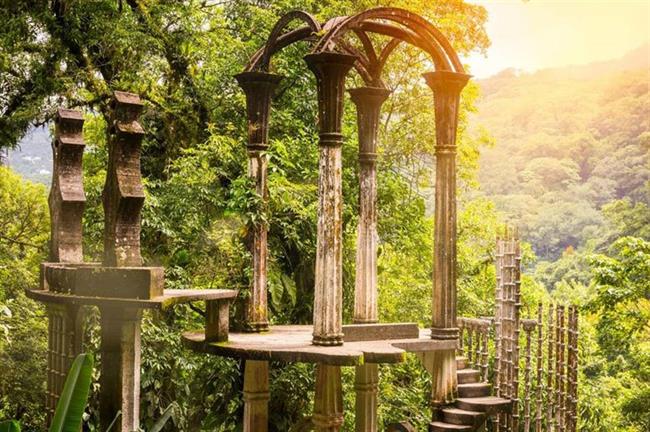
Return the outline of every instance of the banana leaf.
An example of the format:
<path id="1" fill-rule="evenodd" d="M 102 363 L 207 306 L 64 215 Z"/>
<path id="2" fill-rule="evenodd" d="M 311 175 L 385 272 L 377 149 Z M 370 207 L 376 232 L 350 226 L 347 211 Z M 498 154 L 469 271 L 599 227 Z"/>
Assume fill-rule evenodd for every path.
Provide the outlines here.
<path id="1" fill-rule="evenodd" d="M 94 362 L 91 354 L 80 354 L 74 361 L 68 373 L 61 396 L 58 401 L 52 422 L 48 432 L 79 432 L 81 426 L 82 418 L 87 402 Z"/>
<path id="2" fill-rule="evenodd" d="M 0 432 L 20 432 L 21 430 L 20 426 L 18 422 L 14 420 L 10 420 L 8 421 L 4 421 L 0 422 Z"/>

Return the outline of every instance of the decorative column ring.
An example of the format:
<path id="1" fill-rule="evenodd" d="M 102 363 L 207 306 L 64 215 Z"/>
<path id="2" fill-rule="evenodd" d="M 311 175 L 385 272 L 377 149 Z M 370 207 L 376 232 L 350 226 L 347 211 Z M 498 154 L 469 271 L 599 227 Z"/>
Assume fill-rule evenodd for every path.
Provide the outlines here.
<path id="1" fill-rule="evenodd" d="M 456 268 L 457 262 L 456 247 L 456 133 L 458 120 L 460 93 L 470 79 L 469 75 L 448 71 L 438 71 L 423 74 L 434 95 L 436 142 L 435 152 L 436 156 L 435 217 L 434 250 L 434 272 L 431 339 L 457 339 L 459 332 L 456 321 L 457 317 Z"/>
<path id="2" fill-rule="evenodd" d="M 256 192 L 261 198 L 265 211 L 268 200 L 267 177 L 267 157 L 265 152 L 268 147 L 268 129 L 271 101 L 276 88 L 282 77 L 277 75 L 263 72 L 245 72 L 235 76 L 246 97 L 248 125 L 248 142 L 247 146 L 249 159 L 248 168 L 248 175 L 255 183 Z M 252 256 L 253 266 L 253 277 L 251 285 L 250 294 L 245 311 L 246 330 L 254 332 L 260 332 L 268 330 L 267 269 L 267 237 L 268 229 L 265 223 L 256 223 L 249 227 L 248 244 Z"/>
<path id="3" fill-rule="evenodd" d="M 357 59 L 353 56 L 329 52 L 305 55 L 305 60 L 316 77 L 318 89 L 319 123 L 320 127 L 319 182 L 319 194 L 314 298 L 313 343 L 317 345 L 343 345 L 342 318 L 342 185 L 341 173 L 342 169 L 341 147 L 343 140 L 341 126 L 344 104 L 344 93 L 345 77 Z"/>
<path id="4" fill-rule="evenodd" d="M 357 113 L 360 170 L 359 175 L 359 218 L 357 236 L 354 319 L 354 323 L 378 323 L 377 292 L 377 192 L 376 165 L 377 149 L 377 133 L 381 107 L 391 92 L 385 88 L 366 87 L 348 90 L 356 107 Z"/>

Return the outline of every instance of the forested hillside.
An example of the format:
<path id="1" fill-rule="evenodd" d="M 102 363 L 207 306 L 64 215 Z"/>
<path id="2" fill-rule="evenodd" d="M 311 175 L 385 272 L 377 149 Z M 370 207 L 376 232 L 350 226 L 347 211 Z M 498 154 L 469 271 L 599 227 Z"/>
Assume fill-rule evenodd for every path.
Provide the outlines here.
<path id="1" fill-rule="evenodd" d="M 646 45 L 617 60 L 588 65 L 540 71 L 530 74 L 507 70 L 491 78 L 480 82 L 482 96 L 479 100 L 475 124 L 484 126 L 495 139 L 496 145 L 483 151 L 480 169 L 481 188 L 511 220 L 520 226 L 524 235 L 540 258 L 554 261 L 568 248 L 579 248 L 595 237 L 606 243 L 602 231 L 606 222 L 600 210 L 614 200 L 626 199 L 633 203 L 649 203 L 649 191 L 645 185 L 650 178 L 650 97 L 649 88 L 650 66 L 650 46 Z"/>
<path id="2" fill-rule="evenodd" d="M 141 248 L 147 265 L 165 265 L 167 288 L 239 288 L 242 301 L 249 294 L 251 259 L 245 242 L 252 222 L 269 225 L 269 305 L 272 324 L 305 323 L 312 321 L 318 170 L 315 83 L 302 58 L 310 47 L 299 43 L 278 55 L 271 71 L 285 76 L 273 105 L 269 153 L 269 209 L 262 208 L 247 175 L 245 97 L 233 78 L 262 44 L 278 18 L 291 9 L 306 9 L 320 18 L 350 14 L 380 4 L 407 8 L 433 21 L 463 57 L 490 45 L 485 29 L 487 14 L 483 7 L 457 0 L 329 0 L 237 1 L 97 0 L 90 2 L 57 1 L 5 2 L 6 19 L 0 33 L 0 149 L 14 148 L 29 130 L 51 121 L 58 106 L 75 107 L 85 114 L 84 186 L 88 200 L 84 216 L 84 259 L 101 260 L 103 220 L 101 195 L 106 173 L 109 102 L 114 89 L 138 93 L 144 102 L 142 169 L 146 191 Z M 541 302 L 570 301 L 581 307 L 580 377 L 580 428 L 590 432 L 650 431 L 650 226 L 648 206 L 648 158 L 650 109 L 646 47 L 619 61 L 522 75 L 510 71 L 468 86 L 463 93 L 459 128 L 458 301 L 461 316 L 493 316 L 495 292 L 494 252 L 496 235 L 506 221 L 522 227 L 525 273 L 521 279 L 524 316 Z M 386 84 L 394 93 L 383 107 L 378 164 L 379 298 L 381 322 L 412 321 L 430 325 L 433 223 L 430 211 L 433 140 L 432 94 L 420 77 L 431 66 L 414 50 L 401 45 L 385 68 Z M 24 290 L 38 284 L 39 264 L 46 259 L 49 230 L 47 186 L 34 184 L 8 167 L 0 168 L 0 408 L 0 419 L 17 418 L 27 430 L 43 430 L 47 319 L 43 307 L 25 297 Z M 159 314 L 144 313 L 142 333 L 141 427 L 146 430 L 174 403 L 168 431 L 238 431 L 243 409 L 241 363 L 228 359 L 193 354 L 181 346 L 180 332 L 204 325 L 198 310 L 181 306 Z M 408 419 L 423 431 L 430 419 L 430 377 L 413 357 L 405 363 L 381 368 L 379 424 Z M 311 422 L 314 381 L 313 366 L 271 364 L 271 432 L 301 431 Z M 343 245 L 344 321 L 351 321 L 358 205 L 358 153 L 356 113 L 348 100 L 344 117 L 343 176 Z M 89 313 L 84 350 L 98 352 L 97 313 Z M 85 430 L 97 430 L 97 376 L 86 412 Z M 353 370 L 344 371 L 346 413 L 354 412 Z M 37 181 L 42 167 L 25 160 L 17 169 L 32 171 L 28 177 Z M 235 303 L 232 325 L 241 322 L 241 301 Z M 41 156 L 50 150 L 45 138 L 36 151 Z M 343 430 L 353 430 L 354 417 L 348 414 Z M 360 78 L 351 74 L 347 87 L 360 86 Z"/>
<path id="3" fill-rule="evenodd" d="M 650 199 L 650 45 L 646 45 L 614 61 L 542 71 L 530 74 L 507 70 L 480 83 L 481 93 L 472 122 L 475 132 L 492 136 L 492 147 L 482 149 L 479 173 L 480 190 L 512 224 L 519 226 L 523 236 L 531 245 L 536 257 L 528 262 L 528 274 L 555 299 L 574 302 L 582 306 L 581 379 L 581 431 L 650 431 Z"/>

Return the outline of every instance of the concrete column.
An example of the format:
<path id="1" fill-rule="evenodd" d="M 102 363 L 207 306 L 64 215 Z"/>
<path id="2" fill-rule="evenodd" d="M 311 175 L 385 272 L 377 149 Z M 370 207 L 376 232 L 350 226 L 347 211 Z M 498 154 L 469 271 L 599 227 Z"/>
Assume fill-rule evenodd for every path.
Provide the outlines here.
<path id="1" fill-rule="evenodd" d="M 357 108 L 357 114 L 360 170 L 359 177 L 359 218 L 357 236 L 354 319 L 354 323 L 378 323 L 377 294 L 377 187 L 376 168 L 377 146 L 377 131 L 381 106 L 390 93 L 388 89 L 368 87 L 363 87 L 350 90 L 351 97 Z"/>
<path id="2" fill-rule="evenodd" d="M 377 262 L 377 180 L 376 176 L 377 134 L 381 106 L 391 92 L 387 89 L 370 87 L 350 89 L 351 99 L 356 104 L 357 114 L 360 171 L 359 176 L 359 217 L 357 237 L 354 316 L 354 323 L 378 323 Z M 376 364 L 356 366 L 355 377 L 356 405 L 355 428 L 356 432 L 377 432 L 377 402 L 378 368 Z"/>
<path id="3" fill-rule="evenodd" d="M 269 389 L 269 371 L 268 362 L 264 361 L 254 361 L 250 360 L 245 362 L 244 383 L 244 432 L 264 432 L 268 430 L 268 402 L 270 398 Z"/>
<path id="4" fill-rule="evenodd" d="M 314 300 L 314 320 L 313 343 L 317 345 L 343 345 L 342 318 L 342 194 L 341 174 L 342 170 L 341 147 L 343 140 L 341 132 L 341 124 L 344 106 L 344 95 L 345 77 L 355 62 L 357 57 L 336 53 L 324 52 L 305 56 L 305 60 L 316 77 L 318 89 L 319 123 L 320 129 L 319 182 L 318 191 L 319 195 Z"/>
<path id="5" fill-rule="evenodd" d="M 343 412 L 342 387 L 341 380 L 341 368 L 337 366 L 318 364 L 316 371 L 316 387 L 313 418 L 315 432 L 339 432 L 344 421 Z"/>
<path id="6" fill-rule="evenodd" d="M 272 97 L 281 79 L 280 76 L 262 72 L 245 72 L 235 76 L 246 97 L 248 128 L 248 176 L 254 180 L 256 191 L 265 206 L 268 200 L 267 175 L 267 166 L 268 130 Z M 268 229 L 265 223 L 258 223 L 249 227 L 248 243 L 253 263 L 253 274 L 250 295 L 245 308 L 245 329 L 254 332 L 267 331 L 269 326 L 268 319 L 267 256 L 267 243 Z M 244 431 L 266 432 L 268 426 L 268 363 L 259 361 L 246 361 L 245 368 L 244 399 L 245 403 L 244 414 Z"/>
<path id="7" fill-rule="evenodd" d="M 434 267 L 431 339 L 458 339 L 459 331 L 457 326 L 456 245 L 456 134 L 461 91 L 468 82 L 469 75 L 446 71 L 437 71 L 424 74 L 427 83 L 433 91 L 434 97 L 436 140 L 435 154 L 436 159 L 435 218 L 434 243 Z M 439 408 L 453 400 L 457 390 L 455 351 L 438 351 L 431 353 L 432 381 L 432 403 L 434 410 L 434 419 L 438 414 Z"/>
<path id="8" fill-rule="evenodd" d="M 254 180 L 256 192 L 261 198 L 265 206 L 268 200 L 267 179 L 267 160 L 266 151 L 268 147 L 268 129 L 272 97 L 281 79 L 280 76 L 262 72 L 245 72 L 235 76 L 246 97 L 248 128 L 248 141 L 247 146 L 249 158 L 248 169 L 248 175 Z M 247 330 L 255 332 L 268 330 L 267 277 L 267 226 L 263 223 L 256 223 L 249 227 L 249 249 L 251 253 L 253 262 L 253 275 L 249 298 L 245 310 L 246 315 L 245 319 Z"/>
<path id="9" fill-rule="evenodd" d="M 378 430 L 377 415 L 378 375 L 378 364 L 368 364 L 357 366 L 355 372 L 355 382 L 354 386 L 356 394 L 355 409 L 355 432 L 375 432 Z"/>
<path id="10" fill-rule="evenodd" d="M 101 430 L 106 430 L 119 411 L 121 411 L 120 419 L 113 428 L 116 432 L 131 432 L 139 429 L 140 383 L 141 359 L 140 327 L 141 313 L 139 309 L 104 307 L 100 309 L 101 315 L 101 339 L 100 418 Z"/>
<path id="11" fill-rule="evenodd" d="M 81 112 L 65 109 L 59 109 L 55 118 L 55 132 L 52 144 L 53 158 L 53 167 L 52 184 L 48 200 L 50 212 L 51 228 L 49 262 L 78 263 L 83 262 L 82 236 L 82 219 L 86 201 L 83 185 L 83 171 L 82 162 L 85 145 L 83 139 L 83 117 Z M 68 371 L 75 357 L 80 353 L 82 348 L 83 320 L 81 307 L 75 305 L 49 304 L 46 309 L 49 322 L 48 339 L 48 379 L 46 403 L 49 424 L 51 420 Z"/>

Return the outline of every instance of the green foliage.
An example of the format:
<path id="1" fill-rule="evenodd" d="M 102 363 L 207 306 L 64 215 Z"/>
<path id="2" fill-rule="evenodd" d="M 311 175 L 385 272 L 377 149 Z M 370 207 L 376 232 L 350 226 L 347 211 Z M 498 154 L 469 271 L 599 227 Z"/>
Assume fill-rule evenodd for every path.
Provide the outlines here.
<path id="1" fill-rule="evenodd" d="M 8 420 L 10 421 L 4 421 L 0 422 L 0 432 L 20 432 L 21 430 L 20 425 L 17 421 L 13 420 Z"/>
<path id="2" fill-rule="evenodd" d="M 485 8 L 461 1 L 395 0 L 298 0 L 225 2 L 141 0 L 77 2 L 39 2 L 3 2 L 4 24 L 0 32 L 0 148 L 12 147 L 29 126 L 51 119 L 57 105 L 79 107 L 86 112 L 84 171 L 87 205 L 84 221 L 84 249 L 87 261 L 101 257 L 103 220 L 101 193 L 105 176 L 108 103 L 111 90 L 135 91 L 145 100 L 142 168 L 147 198 L 143 214 L 142 249 L 147 263 L 165 265 L 167 288 L 236 288 L 245 299 L 250 280 L 249 230 L 255 223 L 269 226 L 269 301 L 272 323 L 309 323 L 312 317 L 318 165 L 315 85 L 303 62 L 306 44 L 289 47 L 275 57 L 271 70 L 285 76 L 274 101 L 269 150 L 268 207 L 252 189 L 246 166 L 244 96 L 232 78 L 264 41 L 279 16 L 290 9 L 303 8 L 323 19 L 381 5 L 404 7 L 432 19 L 461 55 L 484 50 L 489 44 L 484 27 L 487 17 Z M 523 314 L 531 314 L 538 302 L 552 298 L 589 306 L 582 322 L 580 394 L 582 430 L 609 432 L 647 430 L 647 415 L 633 415 L 647 405 L 647 383 L 650 372 L 647 283 L 648 199 L 648 92 L 645 72 L 583 78 L 550 71 L 528 76 L 504 73 L 480 84 L 469 85 L 462 94 L 458 142 L 459 182 L 458 296 L 460 315 L 492 316 L 494 292 L 494 237 L 504 220 L 521 226 L 524 239 Z M 433 152 L 431 93 L 419 77 L 431 64 L 419 51 L 402 43 L 385 67 L 385 84 L 394 92 L 382 109 L 378 154 L 379 303 L 381 321 L 414 321 L 427 326 L 431 311 Z M 13 373 L 0 375 L 0 418 L 18 418 L 27 429 L 38 429 L 43 422 L 45 319 L 42 309 L 24 297 L 23 289 L 37 285 L 38 264 L 45 259 L 48 230 L 45 189 L 23 181 L 4 167 L 0 169 L 0 363 Z M 236 431 L 242 411 L 240 362 L 193 354 L 181 347 L 179 331 L 202 326 L 202 316 L 185 305 L 172 310 L 144 316 L 142 332 L 142 428 L 156 428 L 156 420 L 170 416 L 163 430 L 203 430 Z M 408 419 L 421 429 L 427 424 L 430 379 L 415 359 L 410 357 L 405 364 L 381 368 L 380 419 L 382 424 Z M 272 365 L 270 416 L 273 431 L 298 430 L 309 423 L 314 375 L 312 365 Z M 342 129 L 347 139 L 343 147 L 344 319 L 351 316 L 358 195 L 356 113 L 347 102 Z M 89 314 L 88 351 L 98 350 L 97 316 Z M 346 412 L 352 412 L 352 369 L 344 371 Z M 479 120 L 489 125 L 490 136 L 485 129 L 469 130 L 469 118 L 480 104 Z M 87 427 L 95 431 L 97 393 L 92 392 Z M 234 326 L 241 322 L 240 300 L 231 317 Z M 360 78 L 352 73 L 347 87 L 362 86 Z M 354 417 L 348 415 L 345 428 L 350 430 Z"/>
<path id="3" fill-rule="evenodd" d="M 63 389 L 59 398 L 49 430 L 51 432 L 76 432 L 80 429 L 82 422 L 82 417 L 87 404 L 94 364 L 93 356 L 90 354 L 79 354 L 72 364 L 67 374 Z"/>
<path id="4" fill-rule="evenodd" d="M 6 167 L 0 167 L 0 262 L 0 363 L 3 371 L 0 375 L 0 418 L 12 418 L 20 421 L 25 429 L 38 429 L 43 423 L 43 394 L 46 378 L 45 372 L 46 332 L 47 324 L 42 307 L 25 297 L 24 290 L 38 285 L 38 267 L 40 262 L 45 259 L 49 225 L 45 188 L 25 181 Z"/>
<path id="5" fill-rule="evenodd" d="M 598 313 L 599 319 L 597 326 L 599 344 L 609 359 L 622 355 L 629 358 L 630 347 L 635 345 L 639 336 L 647 336 L 650 331 L 650 281 L 650 242 L 635 237 L 623 237 L 615 242 L 611 248 L 612 256 L 600 255 L 591 256 L 591 260 L 597 291 L 595 296 L 588 306 L 591 311 Z"/>

